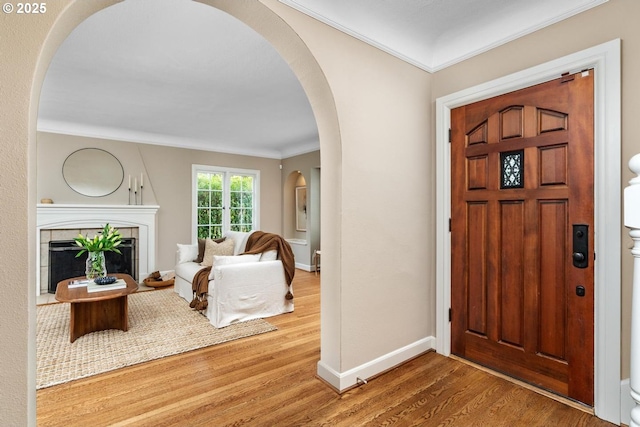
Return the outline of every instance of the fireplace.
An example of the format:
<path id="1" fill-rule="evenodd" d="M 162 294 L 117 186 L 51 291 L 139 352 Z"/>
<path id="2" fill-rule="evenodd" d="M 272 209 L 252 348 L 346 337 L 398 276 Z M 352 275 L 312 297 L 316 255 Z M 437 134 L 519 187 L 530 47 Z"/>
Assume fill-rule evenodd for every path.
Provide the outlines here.
<path id="1" fill-rule="evenodd" d="M 83 249 L 75 244 L 74 240 L 49 241 L 48 282 L 48 293 L 55 293 L 58 283 L 62 280 L 73 277 L 85 276 L 85 269 L 86 253 L 77 258 L 76 255 Z M 105 252 L 105 257 L 107 273 L 123 273 L 131 275 L 137 281 L 136 260 L 136 238 L 124 238 L 118 248 L 122 254 L 110 251 Z"/>
<path id="2" fill-rule="evenodd" d="M 123 238 L 135 238 L 135 272 L 138 278 L 145 277 L 156 269 L 155 265 L 156 251 L 156 216 L 159 206 L 155 205 L 102 205 L 62 204 L 39 204 L 37 208 L 36 257 L 36 295 L 48 292 L 49 280 L 49 265 L 48 246 L 50 241 L 63 240 L 71 240 L 79 233 L 93 235 L 107 223 L 117 228 L 121 233 Z M 78 275 L 84 275 L 84 270 Z"/>

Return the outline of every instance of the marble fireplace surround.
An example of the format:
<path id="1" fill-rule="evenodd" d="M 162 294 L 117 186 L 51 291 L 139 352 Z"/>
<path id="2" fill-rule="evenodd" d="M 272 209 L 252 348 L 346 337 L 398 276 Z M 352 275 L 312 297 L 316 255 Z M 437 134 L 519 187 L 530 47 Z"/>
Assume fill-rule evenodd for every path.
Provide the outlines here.
<path id="1" fill-rule="evenodd" d="M 101 228 L 106 222 L 117 228 L 138 228 L 137 252 L 138 264 L 138 277 L 147 277 L 149 273 L 155 271 L 155 265 L 157 238 L 156 213 L 160 206 L 154 205 L 98 205 L 76 204 L 37 204 L 36 233 L 36 295 L 40 295 L 41 255 L 41 230 L 56 230 Z"/>

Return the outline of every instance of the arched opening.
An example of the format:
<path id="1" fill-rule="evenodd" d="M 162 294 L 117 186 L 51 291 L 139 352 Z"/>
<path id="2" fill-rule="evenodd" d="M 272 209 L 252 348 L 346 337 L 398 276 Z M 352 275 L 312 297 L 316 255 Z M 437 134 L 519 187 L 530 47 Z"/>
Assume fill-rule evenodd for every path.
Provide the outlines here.
<path id="1" fill-rule="evenodd" d="M 286 176 L 283 183 L 283 230 L 284 236 L 290 244 L 295 255 L 297 268 L 307 271 L 315 271 L 316 267 L 315 260 L 315 253 L 320 250 L 320 203 L 319 190 L 320 168 L 312 168 L 304 171 L 296 170 L 290 172 L 285 171 Z"/>
<path id="2" fill-rule="evenodd" d="M 201 1 L 234 16 L 255 30 L 274 45 L 299 79 L 306 92 L 315 115 L 320 136 L 321 160 L 326 170 L 321 188 L 331 188 L 331 192 L 321 192 L 323 248 L 325 266 L 322 297 L 337 294 L 340 280 L 340 222 L 337 214 L 341 203 L 340 159 L 341 155 L 339 126 L 333 97 L 325 77 L 310 51 L 301 39 L 279 16 L 266 6 L 258 2 L 225 0 L 219 1 Z M 29 156 L 34 156 L 36 143 L 36 125 L 40 91 L 46 70 L 57 48 L 76 26 L 90 15 L 118 2 L 85 3 L 81 1 L 74 1 L 63 10 L 59 10 L 57 19 L 52 24 L 47 36 L 43 36 L 42 48 L 34 66 L 28 117 L 24 117 L 24 132 L 22 140 L 27 141 Z M 322 358 L 328 358 L 327 365 L 337 366 L 338 355 L 339 323 L 331 321 L 325 327 L 323 319 L 322 334 Z M 27 210 L 31 214 L 26 234 L 30 242 L 35 241 L 35 230 L 33 217 L 35 197 L 35 160 L 30 158 L 29 181 L 28 189 L 30 205 Z M 35 340 L 33 335 L 29 340 L 28 360 L 31 366 L 27 366 L 28 378 L 34 378 Z M 22 292 L 33 292 L 34 272 L 30 271 L 26 273 L 28 284 Z M 337 317 L 332 314 L 340 309 L 336 307 L 323 308 L 322 319 Z M 34 330 L 34 308 L 30 306 L 29 329 Z M 33 244 L 29 244 L 29 253 L 32 260 L 34 253 Z M 33 269 L 33 262 L 29 261 L 28 269 Z M 32 391 L 34 384 L 29 384 L 27 388 Z M 324 285 L 332 283 L 331 289 Z"/>

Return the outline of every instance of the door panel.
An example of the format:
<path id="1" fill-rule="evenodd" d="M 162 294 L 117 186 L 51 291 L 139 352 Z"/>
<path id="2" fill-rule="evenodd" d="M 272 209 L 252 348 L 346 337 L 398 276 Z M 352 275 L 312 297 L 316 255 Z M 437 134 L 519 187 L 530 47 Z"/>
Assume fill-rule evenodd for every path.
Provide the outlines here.
<path id="1" fill-rule="evenodd" d="M 555 285 L 557 283 L 566 283 L 565 261 L 569 255 L 565 250 L 567 246 L 565 240 L 567 229 L 566 201 L 544 201 L 539 204 L 540 218 L 539 226 L 540 232 L 540 240 L 546 242 L 549 249 L 540 253 L 540 270 L 541 274 L 540 287 L 540 330 L 539 345 L 541 354 L 561 360 L 566 360 L 565 343 L 566 317 L 565 313 L 566 301 L 564 289 Z"/>
<path id="2" fill-rule="evenodd" d="M 501 201 L 500 206 L 500 242 L 500 257 L 503 261 L 501 265 L 499 281 L 501 289 L 499 291 L 501 298 L 499 304 L 500 311 L 498 319 L 509 319 L 509 321 L 500 321 L 499 340 L 520 348 L 524 347 L 523 332 L 524 293 L 523 284 L 524 250 L 524 203 L 520 201 Z"/>
<path id="3" fill-rule="evenodd" d="M 591 70 L 452 110 L 452 352 L 458 355 L 587 404 L 593 404 L 593 173 L 593 74 Z M 573 265 L 573 224 L 584 224 L 590 246 L 586 254 L 587 268 L 579 268 Z M 578 284 L 586 289 L 584 297 L 576 294 Z"/>

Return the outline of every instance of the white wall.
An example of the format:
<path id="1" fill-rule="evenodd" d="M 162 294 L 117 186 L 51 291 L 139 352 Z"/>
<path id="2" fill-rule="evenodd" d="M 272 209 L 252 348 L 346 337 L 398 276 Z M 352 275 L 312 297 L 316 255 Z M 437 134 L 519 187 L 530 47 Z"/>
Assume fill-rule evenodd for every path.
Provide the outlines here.
<path id="1" fill-rule="evenodd" d="M 340 124 L 341 156 L 326 158 L 324 148 L 330 143 L 320 133 L 322 162 L 322 239 L 323 265 L 322 290 L 339 295 L 339 300 L 322 301 L 322 364 L 339 375 L 359 369 L 368 363 L 433 335 L 435 327 L 434 288 L 435 264 L 433 255 L 435 248 L 434 207 L 435 193 L 434 147 L 432 141 L 431 75 L 297 12 L 274 0 L 263 2 L 287 21 L 307 44 L 325 74 L 335 99 Z M 334 222 L 339 226 L 340 276 L 336 281 L 327 278 L 326 273 L 332 267 L 331 248 L 327 249 L 327 225 Z M 325 336 L 326 317 L 339 319 L 337 350 L 338 360 L 325 353 L 324 341 L 336 338 Z M 337 191 L 336 184 L 341 190 L 341 211 L 325 213 L 325 195 Z M 328 183 L 327 178 L 332 174 L 326 167 L 334 164 L 341 169 L 340 182 Z"/>

